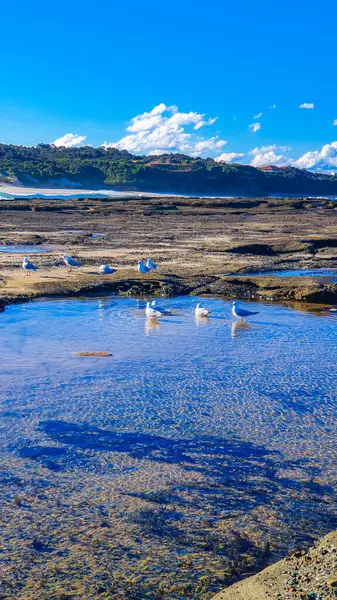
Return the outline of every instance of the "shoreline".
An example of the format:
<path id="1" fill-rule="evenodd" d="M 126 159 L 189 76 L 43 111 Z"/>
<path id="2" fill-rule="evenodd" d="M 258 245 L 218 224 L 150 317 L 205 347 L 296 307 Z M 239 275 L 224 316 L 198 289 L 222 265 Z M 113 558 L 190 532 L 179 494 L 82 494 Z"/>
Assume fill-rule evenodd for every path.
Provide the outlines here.
<path id="1" fill-rule="evenodd" d="M 68 275 L 63 267 L 58 267 L 54 276 L 39 275 L 39 279 L 34 273 L 29 278 L 23 273 L 12 270 L 10 274 L 6 273 L 6 285 L 0 289 L 0 312 L 10 305 L 23 303 L 38 299 L 77 297 L 110 294 L 141 297 L 171 297 L 184 295 L 221 297 L 227 299 L 284 304 L 315 312 L 326 309 L 337 302 L 337 284 L 330 283 L 324 284 L 314 277 L 252 277 L 248 275 L 236 276 L 205 275 L 201 276 L 178 276 L 153 274 L 145 278 L 135 273 L 112 275 L 110 279 L 105 279 L 97 272 L 84 272 Z M 294 281 L 284 281 L 286 279 Z"/>

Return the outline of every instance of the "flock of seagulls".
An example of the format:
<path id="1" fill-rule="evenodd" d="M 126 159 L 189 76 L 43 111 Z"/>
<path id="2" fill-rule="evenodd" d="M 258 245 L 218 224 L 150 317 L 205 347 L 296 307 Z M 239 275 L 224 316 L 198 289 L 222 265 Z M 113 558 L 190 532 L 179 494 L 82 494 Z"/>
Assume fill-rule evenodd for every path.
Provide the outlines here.
<path id="1" fill-rule="evenodd" d="M 158 306 L 155 300 L 147 303 L 145 312 L 148 319 L 155 319 L 172 314 L 170 310 Z M 232 313 L 235 318 L 241 321 L 251 316 L 258 314 L 258 311 L 251 311 L 240 307 L 238 302 L 234 301 L 232 304 Z M 147 258 L 146 265 L 143 260 L 138 260 L 138 272 L 141 274 L 146 274 L 153 270 L 157 270 L 157 265 L 153 262 L 151 258 Z M 63 261 L 67 266 L 70 273 L 73 267 L 74 269 L 83 265 L 68 255 L 63 255 Z M 202 307 L 200 303 L 198 303 L 195 309 L 195 316 L 198 318 L 208 318 L 211 313 L 209 309 Z M 28 277 L 32 271 L 36 271 L 37 267 L 26 257 L 23 260 L 22 266 Z M 99 268 L 99 272 L 104 275 L 112 274 L 117 271 L 108 265 L 101 265 Z"/>
<path id="2" fill-rule="evenodd" d="M 146 309 L 145 311 L 147 319 L 156 319 L 163 316 L 173 314 L 170 310 L 162 308 L 156 305 L 156 301 L 149 302 L 149 300 L 146 305 Z M 238 302 L 234 301 L 232 304 L 232 313 L 235 318 L 242 321 L 246 318 L 258 314 L 258 311 L 250 311 L 246 309 L 240 307 Z M 196 318 L 208 318 L 211 312 L 208 308 L 202 307 L 200 303 L 198 303 L 195 309 L 195 314 Z"/>
<path id="3" fill-rule="evenodd" d="M 153 262 L 151 258 L 147 258 L 146 265 L 143 260 L 138 261 L 138 265 L 137 269 L 140 274 L 146 274 L 157 269 L 157 265 Z M 73 268 L 77 268 L 83 266 L 79 262 L 68 255 L 64 255 L 62 259 L 65 264 L 68 268 L 68 272 L 71 273 Z M 37 268 L 26 256 L 23 260 L 22 266 L 25 271 L 27 276 L 31 274 L 32 271 L 37 271 Z M 99 268 L 99 272 L 104 275 L 114 274 L 116 271 L 114 268 L 108 265 L 101 265 Z"/>

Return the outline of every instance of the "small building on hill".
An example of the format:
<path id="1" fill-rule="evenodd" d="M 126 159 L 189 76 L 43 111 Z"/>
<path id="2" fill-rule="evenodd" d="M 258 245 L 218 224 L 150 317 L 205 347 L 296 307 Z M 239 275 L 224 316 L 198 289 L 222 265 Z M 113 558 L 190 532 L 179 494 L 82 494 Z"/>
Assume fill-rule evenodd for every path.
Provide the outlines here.
<path id="1" fill-rule="evenodd" d="M 259 171 L 260 170 L 268 172 L 276 172 L 281 170 L 282 168 L 283 167 L 278 167 L 274 165 L 267 165 L 265 166 L 259 167 Z"/>

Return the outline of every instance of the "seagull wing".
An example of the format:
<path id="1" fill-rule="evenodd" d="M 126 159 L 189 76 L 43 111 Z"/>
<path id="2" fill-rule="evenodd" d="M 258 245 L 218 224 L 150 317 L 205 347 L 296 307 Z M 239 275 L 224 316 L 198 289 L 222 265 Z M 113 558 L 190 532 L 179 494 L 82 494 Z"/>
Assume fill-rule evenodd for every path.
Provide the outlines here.
<path id="1" fill-rule="evenodd" d="M 239 316 L 249 316 L 253 315 L 258 314 L 258 310 L 257 312 L 250 311 L 243 309 L 240 308 L 237 312 L 238 312 Z"/>

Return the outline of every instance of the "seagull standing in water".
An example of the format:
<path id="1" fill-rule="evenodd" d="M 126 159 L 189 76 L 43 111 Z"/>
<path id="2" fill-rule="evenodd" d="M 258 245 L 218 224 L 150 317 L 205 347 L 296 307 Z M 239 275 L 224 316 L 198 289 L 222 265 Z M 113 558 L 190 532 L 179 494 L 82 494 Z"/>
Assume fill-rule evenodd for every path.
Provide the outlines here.
<path id="1" fill-rule="evenodd" d="M 195 309 L 195 316 L 198 317 L 208 317 L 210 313 L 211 312 L 207 309 L 203 307 L 201 307 L 200 303 L 198 303 Z"/>
<path id="2" fill-rule="evenodd" d="M 150 272 L 152 270 L 148 266 L 147 267 L 141 259 L 139 262 L 138 260 L 138 272 L 141 274 L 146 274 Z"/>
<path id="3" fill-rule="evenodd" d="M 146 309 L 146 314 L 147 318 L 153 318 L 155 319 L 159 317 L 163 316 L 163 313 L 159 310 L 152 308 L 150 302 L 147 302 Z"/>
<path id="4" fill-rule="evenodd" d="M 26 276 L 29 276 L 31 272 L 32 271 L 36 271 L 37 269 L 37 268 L 33 263 L 32 264 L 26 256 L 23 260 L 22 266 L 23 268 L 26 272 Z"/>
<path id="5" fill-rule="evenodd" d="M 82 265 L 74 259 L 67 255 L 64 255 L 63 258 L 64 263 L 68 266 L 68 272 L 70 272 L 72 271 L 72 267 L 79 267 Z"/>
<path id="6" fill-rule="evenodd" d="M 234 301 L 233 303 L 232 301 L 232 313 L 234 317 L 239 319 L 242 320 L 246 317 L 249 317 L 255 315 L 259 313 L 259 311 L 251 311 L 244 309 L 239 306 L 238 302 Z"/>
<path id="7" fill-rule="evenodd" d="M 99 269 L 99 271 L 100 273 L 105 275 L 112 274 L 116 272 L 117 271 L 108 265 L 101 265 Z"/>
<path id="8" fill-rule="evenodd" d="M 150 269 L 155 270 L 157 269 L 157 265 L 153 262 L 151 258 L 148 258 L 146 264 L 146 266 Z"/>

